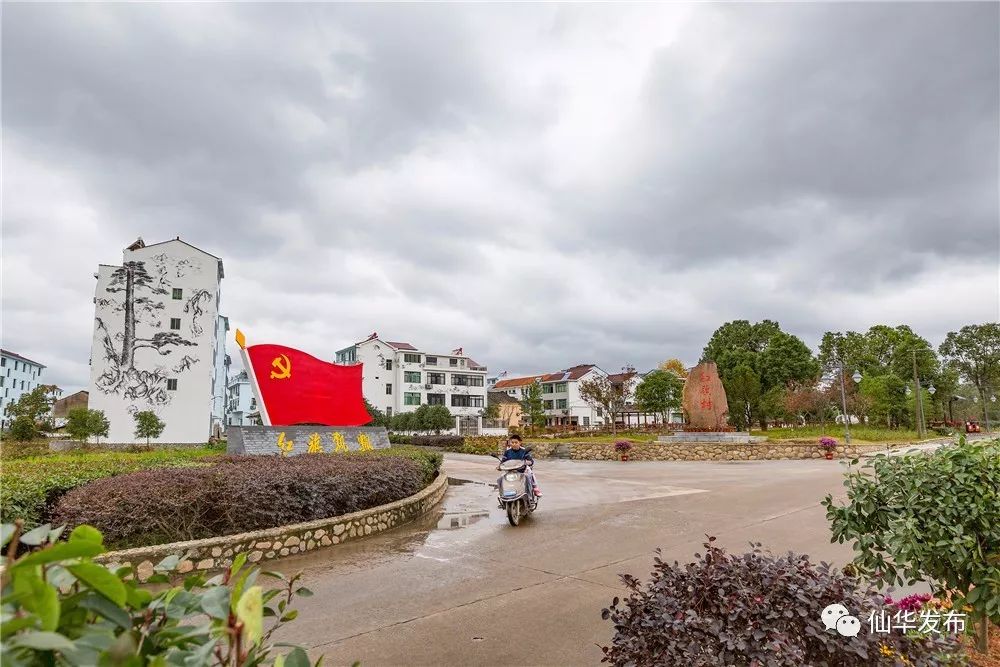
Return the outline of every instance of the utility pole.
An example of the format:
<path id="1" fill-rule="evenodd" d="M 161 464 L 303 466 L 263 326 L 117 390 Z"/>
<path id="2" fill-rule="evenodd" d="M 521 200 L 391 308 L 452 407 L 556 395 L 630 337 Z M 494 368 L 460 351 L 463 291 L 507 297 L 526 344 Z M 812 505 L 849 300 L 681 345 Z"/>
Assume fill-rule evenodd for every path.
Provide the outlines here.
<path id="1" fill-rule="evenodd" d="M 916 348 L 911 350 L 912 354 L 915 389 L 915 395 L 916 405 L 915 416 L 918 421 L 918 426 L 917 430 L 919 439 L 922 439 L 926 437 L 925 425 L 924 420 L 921 391 L 916 360 Z"/>
<path id="2" fill-rule="evenodd" d="M 845 445 L 851 445 L 851 439 L 849 425 L 850 418 L 847 412 L 844 373 L 844 368 L 842 359 L 838 358 L 840 366 L 840 380 L 845 430 Z"/>

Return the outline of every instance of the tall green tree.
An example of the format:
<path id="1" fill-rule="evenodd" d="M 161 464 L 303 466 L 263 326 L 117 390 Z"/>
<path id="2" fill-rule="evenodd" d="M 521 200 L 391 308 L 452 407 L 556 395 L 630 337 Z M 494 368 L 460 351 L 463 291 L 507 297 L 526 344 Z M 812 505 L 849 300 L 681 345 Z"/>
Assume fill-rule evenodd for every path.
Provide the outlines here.
<path id="1" fill-rule="evenodd" d="M 864 375 L 860 383 L 859 388 L 860 393 L 869 399 L 870 403 L 868 414 L 872 419 L 879 421 L 888 428 L 899 427 L 904 421 L 908 421 L 910 413 L 906 396 L 906 385 L 899 377 L 891 373 L 887 373 L 883 375 Z"/>
<path id="2" fill-rule="evenodd" d="M 784 411 L 783 393 L 788 383 L 816 382 L 820 368 L 808 347 L 797 337 L 782 331 L 778 322 L 767 320 L 752 324 L 746 320 L 737 320 L 724 324 L 716 330 L 703 351 L 703 360 L 715 362 L 726 390 L 730 408 L 730 418 L 736 426 L 747 427 L 756 422 L 766 429 L 768 418 L 777 416 Z"/>
<path id="3" fill-rule="evenodd" d="M 66 430 L 72 439 L 86 443 L 92 436 L 107 436 L 110 424 L 103 411 L 84 408 L 76 408 L 69 411 L 67 418 Z"/>
<path id="4" fill-rule="evenodd" d="M 990 393 L 997 390 L 1000 385 L 1000 323 L 987 323 L 976 325 L 966 325 L 957 332 L 949 332 L 939 348 L 940 353 L 957 369 L 966 380 L 976 388 L 982 406 L 984 418 Z"/>
<path id="5" fill-rule="evenodd" d="M 165 424 L 154 411 L 147 410 L 136 412 L 133 416 L 135 423 L 135 431 L 134 433 L 136 438 L 145 438 L 149 446 L 151 438 L 159 438 L 165 428 Z"/>
<path id="6" fill-rule="evenodd" d="M 533 382 L 526 388 L 521 402 L 522 406 L 522 410 L 532 428 L 539 428 L 545 426 L 546 418 L 543 401 L 541 384 L 537 382 Z"/>
<path id="7" fill-rule="evenodd" d="M 890 326 L 884 325 L 874 325 L 864 333 L 849 331 L 845 333 L 837 332 L 826 332 L 820 344 L 819 361 L 826 371 L 839 371 L 839 360 L 843 361 L 847 376 L 858 370 L 863 375 L 881 376 L 891 372 L 901 379 L 912 378 L 914 354 L 916 358 L 918 375 L 921 380 L 933 381 L 939 370 L 938 358 L 929 342 L 917 334 L 907 325 Z"/>
<path id="8" fill-rule="evenodd" d="M 440 431 L 450 429 L 455 427 L 455 419 L 446 406 L 442 405 L 435 405 L 430 407 L 429 405 L 423 420 L 423 424 L 426 429 L 440 433 Z"/>
<path id="9" fill-rule="evenodd" d="M 766 392 L 778 387 L 783 388 L 791 383 L 818 379 L 819 365 L 808 346 L 796 336 L 779 331 L 773 334 L 759 356 L 759 370 L 762 387 Z"/>
<path id="10" fill-rule="evenodd" d="M 722 379 L 726 391 L 729 408 L 729 418 L 733 426 L 741 430 L 748 428 L 757 420 L 761 419 L 760 401 L 762 393 L 759 375 L 748 365 L 744 364 L 726 373 Z"/>
<path id="11" fill-rule="evenodd" d="M 654 370 L 647 374 L 639 383 L 635 391 L 636 404 L 641 411 L 661 415 L 662 422 L 668 421 L 670 412 L 680 408 L 684 382 L 671 370 Z"/>
<path id="12" fill-rule="evenodd" d="M 50 385 L 41 385 L 24 394 L 15 402 L 9 404 L 6 409 L 6 415 L 12 419 L 24 417 L 30 420 L 34 425 L 45 421 L 51 409 L 54 395 L 49 389 Z"/>

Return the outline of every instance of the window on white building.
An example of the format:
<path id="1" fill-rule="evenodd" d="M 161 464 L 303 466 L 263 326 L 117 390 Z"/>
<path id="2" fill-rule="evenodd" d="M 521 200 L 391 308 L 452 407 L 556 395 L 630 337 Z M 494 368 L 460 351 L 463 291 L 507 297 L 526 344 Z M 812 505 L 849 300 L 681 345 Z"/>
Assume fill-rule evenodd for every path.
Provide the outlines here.
<path id="1" fill-rule="evenodd" d="M 556 383 L 554 386 L 554 392 L 559 393 L 565 393 L 567 390 L 567 383 L 564 382 L 560 383 Z"/>
<path id="2" fill-rule="evenodd" d="M 444 385 L 446 382 L 446 377 L 445 373 L 428 373 L 428 383 L 436 385 Z"/>
<path id="3" fill-rule="evenodd" d="M 542 393 L 546 394 L 550 394 L 554 392 L 554 388 L 552 384 L 543 384 L 542 387 Z"/>
<path id="4" fill-rule="evenodd" d="M 438 362 L 437 357 L 429 356 L 428 356 L 425 361 L 426 365 L 437 365 Z"/>
<path id="5" fill-rule="evenodd" d="M 445 394 L 432 394 L 428 393 L 427 396 L 427 405 L 446 405 Z"/>
<path id="6" fill-rule="evenodd" d="M 178 383 L 177 379 L 168 379 L 167 382 L 167 390 L 173 391 L 177 390 L 177 383 Z"/>
<path id="7" fill-rule="evenodd" d="M 483 407 L 484 403 L 483 397 L 481 396 L 463 395 L 455 394 L 451 396 L 451 405 L 454 407 Z"/>
<path id="8" fill-rule="evenodd" d="M 449 359 L 450 366 L 455 367 L 459 366 L 458 365 L 458 360 L 453 358 L 451 359 Z"/>
<path id="9" fill-rule="evenodd" d="M 392 393 L 392 384 L 390 383 L 386 383 L 385 387 L 385 391 L 386 395 L 391 395 Z"/>
<path id="10" fill-rule="evenodd" d="M 404 404 L 409 406 L 416 405 L 416 406 L 420 405 L 421 394 L 418 392 L 404 392 Z"/>
<path id="11" fill-rule="evenodd" d="M 180 318 L 170 318 L 170 330 L 179 330 L 181 327 L 181 322 Z"/>
<path id="12" fill-rule="evenodd" d="M 416 354 L 404 353 L 404 361 L 408 363 L 420 363 L 421 359 L 421 354 Z"/>
<path id="13" fill-rule="evenodd" d="M 421 373 L 418 371 L 404 371 L 404 381 L 412 383 L 421 383 Z"/>
<path id="14" fill-rule="evenodd" d="M 589 416 L 585 416 L 583 417 L 582 418 L 582 425 L 585 426 L 590 426 L 590 418 Z"/>
<path id="15" fill-rule="evenodd" d="M 547 400 L 543 401 L 543 407 L 545 410 L 549 410 L 553 409 L 553 401 L 551 400 Z"/>
<path id="16" fill-rule="evenodd" d="M 556 405 L 556 409 L 567 409 L 568 405 L 568 400 L 566 399 L 558 399 L 555 401 Z"/>
<path id="17" fill-rule="evenodd" d="M 177 300 L 181 300 L 183 297 L 183 290 L 180 288 L 172 288 L 172 299 Z"/>
<path id="18" fill-rule="evenodd" d="M 471 375 L 453 374 L 452 377 L 453 384 L 460 386 L 469 386 L 480 387 L 484 386 L 483 377 L 476 375 Z"/>
<path id="19" fill-rule="evenodd" d="M 388 370 L 392 370 L 393 365 L 393 361 L 391 359 L 385 361 L 385 369 Z"/>

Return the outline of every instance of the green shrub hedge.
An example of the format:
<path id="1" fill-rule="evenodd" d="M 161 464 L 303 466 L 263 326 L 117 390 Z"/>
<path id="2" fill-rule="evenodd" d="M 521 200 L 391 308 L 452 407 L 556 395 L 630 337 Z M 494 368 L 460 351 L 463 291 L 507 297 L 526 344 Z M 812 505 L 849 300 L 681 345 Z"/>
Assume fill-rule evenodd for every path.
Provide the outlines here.
<path id="1" fill-rule="evenodd" d="M 424 486 L 430 484 L 437 476 L 443 461 L 443 456 L 440 452 L 432 451 L 413 446 L 403 445 L 395 445 L 387 449 L 378 449 L 366 452 L 353 452 L 349 456 L 366 456 L 370 457 L 401 456 L 412 460 L 420 465 L 423 475 Z"/>
<path id="2" fill-rule="evenodd" d="M 272 456 L 220 456 L 207 466 L 144 470 L 95 481 L 65 493 L 52 510 L 53 523 L 71 526 L 89 524 L 101 531 L 110 546 L 125 548 L 233 534 L 334 517 L 401 500 L 424 489 L 434 460 L 412 452 L 404 454 L 387 450 L 392 453 L 280 457 Z"/>
<path id="3" fill-rule="evenodd" d="M 111 451 L 88 451 L 11 460 L 4 459 L 0 472 L 0 518 L 5 522 L 11 522 L 18 518 L 23 518 L 27 529 L 50 521 L 49 510 L 64 493 L 93 481 L 121 474 L 156 468 L 208 465 L 220 452 L 218 448 L 205 447 L 189 449 L 145 449 L 133 452 Z M 442 455 L 437 452 L 406 446 L 395 447 L 363 453 L 353 453 L 348 456 L 404 456 L 414 461 L 421 467 L 423 484 L 428 484 L 436 477 L 442 462 Z"/>
<path id="4" fill-rule="evenodd" d="M 4 461 L 0 474 L 0 518 L 5 522 L 12 522 L 18 518 L 24 519 L 26 528 L 46 523 L 47 507 L 65 492 L 97 479 L 152 468 L 199 465 L 205 457 L 218 453 L 204 448 L 182 449 L 176 448 L 132 452 L 102 451 L 34 457 Z"/>
<path id="5" fill-rule="evenodd" d="M 506 441 L 506 438 L 501 436 L 476 436 L 474 437 L 467 437 L 462 447 L 459 451 L 469 454 L 488 455 L 500 453 L 502 447 Z"/>

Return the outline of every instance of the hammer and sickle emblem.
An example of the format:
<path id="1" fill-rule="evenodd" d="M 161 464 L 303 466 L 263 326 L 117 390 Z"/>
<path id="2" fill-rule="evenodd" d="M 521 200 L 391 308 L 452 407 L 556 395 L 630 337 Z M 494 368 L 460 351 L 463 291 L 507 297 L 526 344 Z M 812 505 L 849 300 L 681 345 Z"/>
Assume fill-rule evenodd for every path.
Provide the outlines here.
<path id="1" fill-rule="evenodd" d="M 270 374 L 270 379 L 285 379 L 291 377 L 291 365 L 290 361 L 286 355 L 282 354 L 280 356 L 273 359 L 272 362 L 272 367 L 277 370 L 272 370 Z"/>

